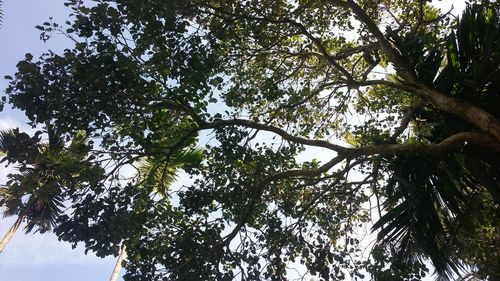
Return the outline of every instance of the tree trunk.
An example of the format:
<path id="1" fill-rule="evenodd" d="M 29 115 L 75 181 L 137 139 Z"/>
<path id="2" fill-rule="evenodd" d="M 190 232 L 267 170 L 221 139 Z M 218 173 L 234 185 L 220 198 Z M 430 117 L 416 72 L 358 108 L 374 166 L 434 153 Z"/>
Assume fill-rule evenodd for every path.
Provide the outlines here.
<path id="1" fill-rule="evenodd" d="M 19 227 L 22 222 L 24 218 L 23 214 L 22 216 L 21 214 L 18 218 L 8 231 L 0 242 L 0 253 L 2 252 L 8 243 Z"/>
<path id="2" fill-rule="evenodd" d="M 117 281 L 122 267 L 122 263 L 126 256 L 126 248 L 125 244 L 122 244 L 119 255 L 116 262 L 114 269 L 110 278 L 110 281 Z"/>

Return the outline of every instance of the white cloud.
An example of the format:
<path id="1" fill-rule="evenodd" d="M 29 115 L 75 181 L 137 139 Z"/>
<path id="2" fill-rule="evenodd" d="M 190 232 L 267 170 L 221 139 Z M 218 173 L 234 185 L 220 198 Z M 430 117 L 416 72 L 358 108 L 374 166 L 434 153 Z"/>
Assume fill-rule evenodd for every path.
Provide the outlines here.
<path id="1" fill-rule="evenodd" d="M 18 128 L 22 132 L 24 132 L 30 135 L 34 134 L 36 130 L 41 130 L 43 126 L 39 125 L 34 128 L 26 124 L 21 123 L 21 122 L 8 116 L 6 117 L 0 117 L 0 130 L 4 130 Z"/>
<path id="2" fill-rule="evenodd" d="M 84 248 L 80 246 L 73 250 L 69 243 L 58 241 L 55 235 L 51 233 L 41 234 L 24 234 L 21 226 L 11 240 L 2 253 L 2 264 L 5 266 L 18 266 L 26 264 L 30 264 L 38 266 L 43 266 L 59 264 L 94 265 L 107 263 L 112 265 L 115 258 L 111 257 L 103 259 L 97 257 L 91 253 L 84 255 Z M 15 221 L 16 217 L 10 217 L 1 219 L 0 231 L 0 235 L 4 235 Z"/>
<path id="3" fill-rule="evenodd" d="M 9 117 L 3 117 L 1 118 L 0 119 L 0 130 L 4 130 L 11 129 L 18 127 L 21 127 L 21 125 L 18 121 L 13 119 Z"/>

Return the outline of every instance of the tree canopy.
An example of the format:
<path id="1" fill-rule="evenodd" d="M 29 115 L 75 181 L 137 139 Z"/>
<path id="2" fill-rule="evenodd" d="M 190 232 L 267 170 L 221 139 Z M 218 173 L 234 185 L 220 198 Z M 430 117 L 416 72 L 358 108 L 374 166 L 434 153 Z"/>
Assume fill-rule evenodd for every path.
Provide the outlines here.
<path id="1" fill-rule="evenodd" d="M 500 278 L 499 266 L 500 142 L 500 5 L 492 1 L 471 2 L 458 18 L 421 0 L 326 0 L 322 1 L 256 0 L 228 1 L 219 0 L 147 1 L 115 0 L 69 0 L 65 3 L 72 11 L 66 23 L 46 22 L 38 26 L 43 41 L 61 33 L 75 44 L 61 53 L 48 52 L 38 58 L 26 53 L 5 92 L 10 105 L 25 112 L 32 125 L 47 124 L 69 140 L 84 134 L 88 140 L 71 165 L 50 166 L 60 175 L 58 201 L 69 208 L 55 217 L 54 232 L 61 240 L 80 243 L 99 256 L 115 255 L 124 240 L 128 252 L 126 280 L 283 280 L 314 277 L 323 280 L 371 278 L 375 280 L 419 280 L 428 273 L 426 260 L 433 264 L 438 278 L 449 279 L 462 274 L 493 280 Z M 39 155 L 34 148 L 41 139 L 22 135 L 28 142 L 15 142 L 6 148 L 8 162 L 24 164 L 35 170 L 45 169 L 26 161 Z M 170 189 L 172 171 L 180 167 L 190 180 Z M 377 238 L 375 244 L 368 244 L 359 234 L 369 228 Z"/>

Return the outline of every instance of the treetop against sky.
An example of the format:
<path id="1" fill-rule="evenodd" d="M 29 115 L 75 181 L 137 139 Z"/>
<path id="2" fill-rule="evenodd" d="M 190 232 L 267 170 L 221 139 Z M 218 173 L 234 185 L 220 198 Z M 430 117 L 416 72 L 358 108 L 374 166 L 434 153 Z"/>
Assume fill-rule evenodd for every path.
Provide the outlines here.
<path id="1" fill-rule="evenodd" d="M 38 132 L 29 135 L 14 131 L 4 132 L 1 149 L 7 153 L 3 161 L 18 167 L 2 190 L 0 201 L 7 213 L 27 223 L 26 231 L 52 231 L 61 240 L 82 245 L 100 257 L 115 255 L 126 245 L 125 280 L 283 280 L 297 278 L 336 279 L 419 280 L 428 274 L 430 263 L 439 278 L 450 279 L 458 275 L 498 279 L 498 236 L 500 124 L 499 118 L 500 38 L 499 5 L 493 1 L 472 2 L 458 15 L 421 1 L 343 1 L 84 1 L 70 0 L 65 4 L 72 12 L 66 22 L 47 21 L 35 26 L 48 43 L 60 34 L 73 43 L 61 52 L 48 51 L 37 57 L 27 53 L 13 74 L 7 76 L 6 105 L 23 111 Z M 359 231 L 370 227 L 377 239 L 371 246 L 360 240 Z M 190 179 L 173 185 L 179 173 Z"/>

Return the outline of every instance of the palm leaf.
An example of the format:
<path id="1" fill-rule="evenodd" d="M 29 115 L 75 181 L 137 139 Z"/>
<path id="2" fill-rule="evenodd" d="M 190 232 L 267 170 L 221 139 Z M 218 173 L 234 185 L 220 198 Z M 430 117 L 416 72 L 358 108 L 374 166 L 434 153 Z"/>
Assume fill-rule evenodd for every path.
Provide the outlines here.
<path id="1" fill-rule="evenodd" d="M 142 160 L 139 164 L 139 182 L 151 192 L 157 193 L 163 197 L 167 197 L 169 189 L 177 178 L 177 173 L 179 169 L 182 169 L 189 165 L 200 163 L 203 156 L 203 149 L 196 149 L 192 150 L 184 150 L 169 157 L 158 156 L 156 157 L 149 157 Z"/>
<path id="2" fill-rule="evenodd" d="M 85 134 L 81 132 L 76 133 L 71 144 L 67 148 L 60 133 L 51 125 L 47 123 L 48 144 L 41 144 L 38 135 L 31 137 L 24 133 L 20 133 L 18 129 L 4 131 L 0 131 L 0 150 L 7 152 L 8 161 L 18 163 L 18 173 L 8 174 L 7 187 L 0 189 L 0 205 L 4 207 L 4 216 L 16 215 L 25 217 L 27 222 L 26 232 L 36 231 L 45 232 L 50 230 L 54 227 L 63 207 L 63 198 L 65 186 L 67 179 L 73 180 L 73 174 L 82 171 L 81 160 L 85 158 L 88 151 Z"/>
<path id="3" fill-rule="evenodd" d="M 455 154 L 430 157 L 416 156 L 400 156 L 389 160 L 392 174 L 386 189 L 387 199 L 384 204 L 385 214 L 374 225 L 373 229 L 379 231 L 378 239 L 380 244 L 396 247 L 402 259 L 422 254 L 430 258 L 440 278 L 450 279 L 453 272 L 458 272 L 462 267 L 462 263 L 455 255 L 454 244 L 457 225 L 463 225 L 461 219 L 470 209 L 470 196 L 488 190 L 493 199 L 500 203 L 500 194 L 498 187 L 500 176 L 499 154 L 467 144 L 462 150 Z M 485 5 L 473 5 L 467 7 L 454 30 L 446 41 L 445 67 L 437 74 L 441 56 L 424 49 L 424 44 L 418 34 L 411 33 L 404 36 L 392 35 L 394 42 L 416 70 L 419 76 L 440 91 L 485 109 L 496 117 L 500 117 L 500 41 L 500 21 L 496 10 Z M 453 116 L 436 112 L 432 109 L 424 109 L 417 114 L 426 122 L 441 125 L 431 126 L 431 133 L 421 136 L 423 142 L 436 143 L 453 134 L 464 131 L 474 131 L 475 127 Z"/>
<path id="4" fill-rule="evenodd" d="M 168 162 L 161 158 L 150 157 L 143 160 L 139 165 L 140 182 L 144 186 L 151 192 L 155 192 L 159 194 L 163 197 L 166 197 L 168 192 L 169 187 L 174 183 L 176 179 L 177 167 L 168 163 Z"/>
<path id="5" fill-rule="evenodd" d="M 439 275 L 447 278 L 461 269 L 462 265 L 454 256 L 449 243 L 452 239 L 450 232 L 453 216 L 461 211 L 466 199 L 464 187 L 458 184 L 454 177 L 459 177 L 460 171 L 449 172 L 450 167 L 456 168 L 456 159 L 451 156 L 438 159 L 421 156 L 407 156 L 395 159 L 392 167 L 394 171 L 393 178 L 395 185 L 392 189 L 389 197 L 385 203 L 387 212 L 373 225 L 373 230 L 379 230 L 378 237 L 379 243 L 396 247 L 402 258 L 409 258 L 419 254 L 414 249 L 420 249 L 424 255 L 430 258 Z"/>

